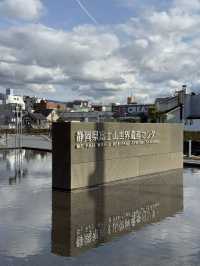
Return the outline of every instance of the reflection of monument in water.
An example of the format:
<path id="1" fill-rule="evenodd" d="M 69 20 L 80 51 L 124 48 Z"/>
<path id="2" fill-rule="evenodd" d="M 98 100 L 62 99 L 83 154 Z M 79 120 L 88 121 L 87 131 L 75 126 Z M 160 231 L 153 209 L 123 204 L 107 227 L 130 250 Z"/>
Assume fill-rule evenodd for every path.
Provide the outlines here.
<path id="1" fill-rule="evenodd" d="M 53 191 L 52 200 L 52 252 L 59 255 L 66 256 L 74 256 L 79 254 L 84 251 L 96 246 L 103 241 L 105 242 L 110 241 L 114 238 L 138 229 L 147 224 L 158 222 L 183 210 L 183 185 L 182 170 L 175 170 L 167 172 L 153 175 L 140 178 L 140 179 L 111 184 L 93 189 L 78 190 L 71 192 L 65 192 Z"/>

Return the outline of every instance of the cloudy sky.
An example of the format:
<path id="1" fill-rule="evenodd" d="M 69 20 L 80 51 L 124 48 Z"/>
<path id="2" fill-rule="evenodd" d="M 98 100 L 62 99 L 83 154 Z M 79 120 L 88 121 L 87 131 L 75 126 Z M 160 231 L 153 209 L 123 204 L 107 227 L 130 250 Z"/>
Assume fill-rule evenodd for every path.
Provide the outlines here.
<path id="1" fill-rule="evenodd" d="M 4 91 L 6 87 L 14 88 L 21 94 L 33 95 L 66 101 L 81 98 L 97 102 L 125 102 L 126 96 L 131 93 L 135 95 L 139 102 L 152 102 L 156 96 L 165 96 L 180 88 L 182 84 L 186 84 L 195 91 L 199 91 L 200 83 L 200 0 L 67 0 L 0 0 L 0 91 Z"/>

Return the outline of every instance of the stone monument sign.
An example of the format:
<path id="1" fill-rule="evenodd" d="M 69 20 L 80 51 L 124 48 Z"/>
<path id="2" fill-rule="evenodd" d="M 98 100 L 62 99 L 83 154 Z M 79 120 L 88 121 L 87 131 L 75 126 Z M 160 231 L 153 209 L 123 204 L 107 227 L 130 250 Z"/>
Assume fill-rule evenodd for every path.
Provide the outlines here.
<path id="1" fill-rule="evenodd" d="M 53 123 L 53 180 L 52 184 L 54 189 L 69 190 L 80 188 L 90 187 L 102 184 L 155 173 L 182 168 L 183 164 L 183 130 L 181 125 L 175 124 L 137 123 L 85 123 L 70 122 L 66 123 Z"/>

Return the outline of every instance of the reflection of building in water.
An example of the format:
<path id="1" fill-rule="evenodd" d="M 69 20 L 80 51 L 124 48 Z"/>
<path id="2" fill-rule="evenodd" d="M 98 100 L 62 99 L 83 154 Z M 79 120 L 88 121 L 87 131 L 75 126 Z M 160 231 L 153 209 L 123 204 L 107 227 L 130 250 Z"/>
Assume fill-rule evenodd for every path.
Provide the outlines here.
<path id="1" fill-rule="evenodd" d="M 66 256 L 74 256 L 90 248 L 95 247 L 104 239 L 105 242 L 121 235 L 138 229 L 147 224 L 154 223 L 183 210 L 183 187 L 182 170 L 175 170 L 166 173 L 158 174 L 138 179 L 116 184 L 112 184 L 94 189 L 70 192 L 63 192 L 53 191 L 52 200 L 52 252 L 59 255 Z M 97 213 L 104 213 L 103 219 Z M 99 196 L 99 193 L 105 198 L 101 199 Z M 101 193 L 100 193 L 101 190 L 105 193 Z M 98 205 L 98 211 L 96 208 Z M 97 221 L 98 216 L 99 222 Z"/>
<path id="2" fill-rule="evenodd" d="M 51 154 L 47 152 L 21 149 L 22 150 L 18 149 L 14 150 L 2 150 L 0 153 L 0 177 L 6 178 L 4 177 L 9 176 L 9 184 L 11 185 L 18 184 L 31 173 L 37 177 L 41 177 L 39 176 L 45 177 L 49 176 L 49 169 L 51 169 Z"/>
<path id="3" fill-rule="evenodd" d="M 16 150 L 5 150 L 1 152 L 3 153 L 1 153 L 3 161 L 6 162 L 6 167 L 8 171 L 15 171 L 15 169 L 19 163 L 20 166 L 21 164 L 24 159 L 26 151 L 21 149 L 22 150 L 18 149 L 14 149 Z"/>
<path id="4" fill-rule="evenodd" d="M 9 184 L 11 185 L 15 184 L 19 182 L 20 184 L 21 179 L 26 177 L 27 175 L 28 170 L 23 168 L 23 162 L 25 155 L 25 150 L 19 149 L 15 149 L 14 152 L 14 158 L 11 156 L 10 155 L 8 161 L 10 162 L 11 168 L 14 172 L 14 175 L 10 177 L 9 178 Z"/>
<path id="5" fill-rule="evenodd" d="M 44 151 L 40 150 L 42 151 L 36 150 L 38 151 L 32 150 L 26 150 L 25 154 L 25 158 L 28 163 L 30 160 L 38 160 L 36 159 L 40 160 L 46 158 L 48 155 L 49 154 L 45 151 Z"/>
<path id="6" fill-rule="evenodd" d="M 26 151 L 22 149 L 15 149 L 13 150 L 6 150 L 2 151 L 0 159 L 0 161 L 3 161 L 5 169 L 9 172 L 10 177 L 9 178 L 9 184 L 12 185 L 18 183 L 20 183 L 21 179 L 26 177 L 28 172 L 28 169 L 25 167 L 23 161 L 24 163 L 25 156 L 27 151 Z"/>
<path id="7" fill-rule="evenodd" d="M 17 165 L 19 165 L 19 166 L 23 164 L 22 162 L 26 161 L 28 162 L 32 160 L 40 160 L 46 158 L 47 158 L 48 154 L 46 151 L 40 151 L 20 149 L 15 149 L 17 150 L 3 150 L 0 155 L 0 161 L 2 161 L 6 162 L 7 166 L 7 170 L 12 171 L 14 171 Z"/>

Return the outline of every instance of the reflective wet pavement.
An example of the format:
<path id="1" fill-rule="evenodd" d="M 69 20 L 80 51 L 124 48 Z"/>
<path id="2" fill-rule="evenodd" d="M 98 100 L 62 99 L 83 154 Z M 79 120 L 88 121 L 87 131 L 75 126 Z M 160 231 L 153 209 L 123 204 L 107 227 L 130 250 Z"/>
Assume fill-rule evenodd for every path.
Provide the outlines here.
<path id="1" fill-rule="evenodd" d="M 172 171 L 163 175 L 151 176 L 136 180 L 104 186 L 97 189 L 82 190 L 71 193 L 56 192 L 51 190 L 51 153 L 22 150 L 21 153 L 14 151 L 1 151 L 0 158 L 0 265 L 29 265 L 33 266 L 44 265 L 133 265 L 200 265 L 200 229 L 199 225 L 200 215 L 199 201 L 200 197 L 200 169 L 188 168 L 183 171 Z"/>

